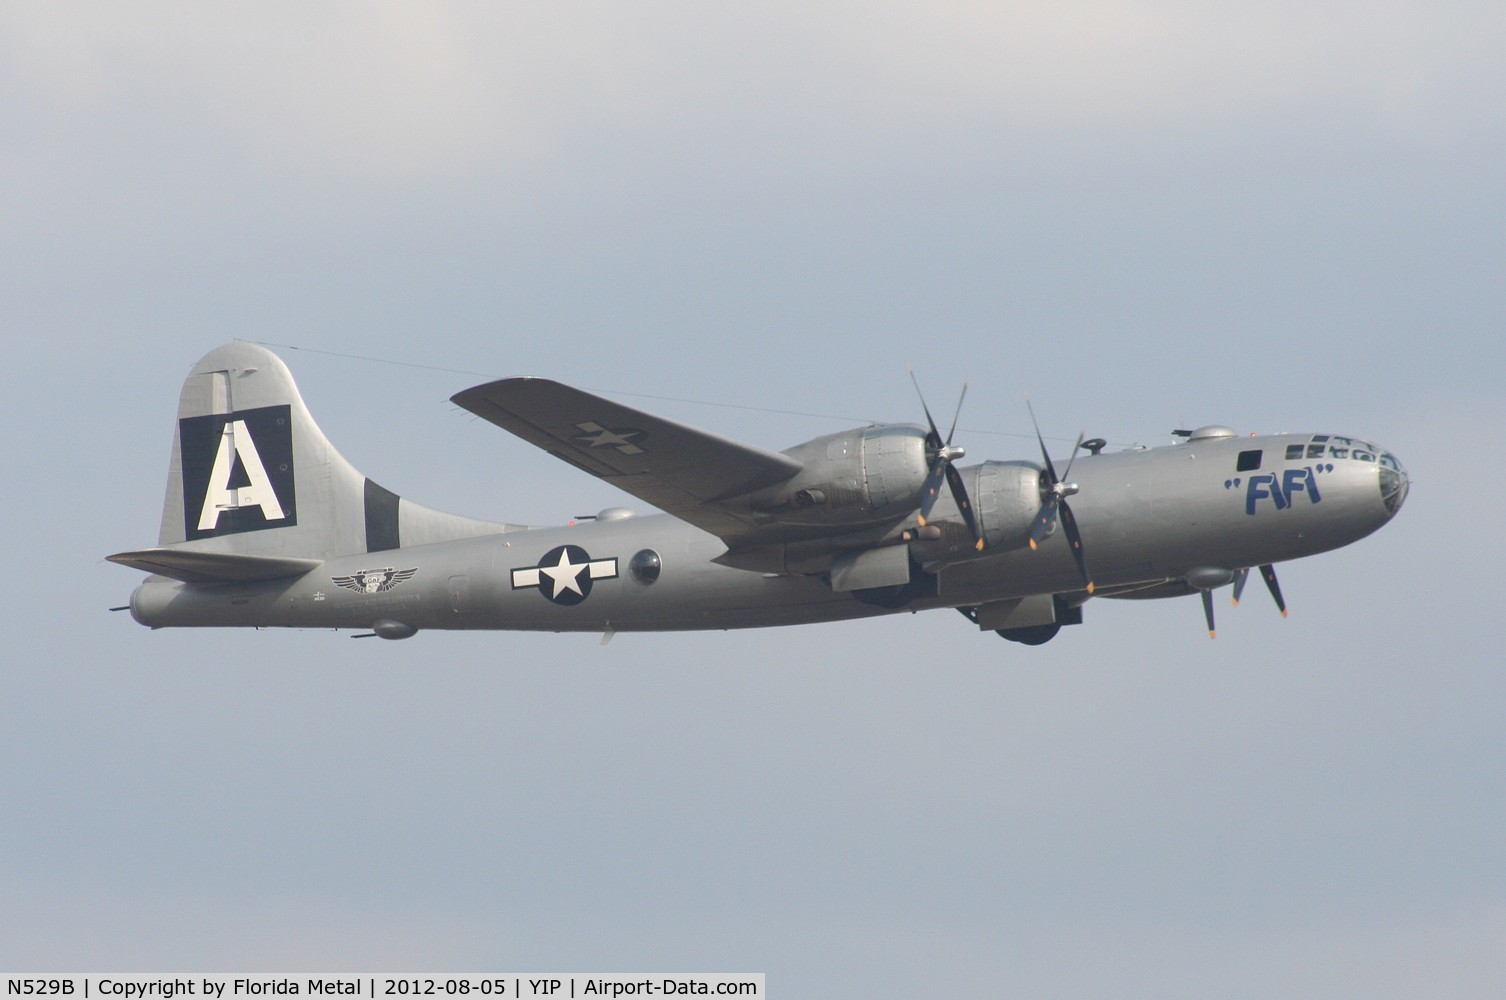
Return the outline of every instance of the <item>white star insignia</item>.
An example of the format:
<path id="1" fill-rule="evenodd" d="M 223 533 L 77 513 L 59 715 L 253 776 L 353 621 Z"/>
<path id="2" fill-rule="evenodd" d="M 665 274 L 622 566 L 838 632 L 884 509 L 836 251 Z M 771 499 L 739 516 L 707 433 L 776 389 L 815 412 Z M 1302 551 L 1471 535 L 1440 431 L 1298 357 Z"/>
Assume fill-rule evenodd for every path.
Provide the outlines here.
<path id="1" fill-rule="evenodd" d="M 566 548 L 560 555 L 558 563 L 554 566 L 540 566 L 539 571 L 554 582 L 553 593 L 556 597 L 567 591 L 571 591 L 584 596 L 579 577 L 588 567 L 588 563 L 571 564 L 569 552 Z"/>
<path id="2" fill-rule="evenodd" d="M 565 545 L 547 551 L 537 565 L 511 569 L 512 589 L 537 589 L 549 600 L 557 604 L 572 605 L 578 604 L 589 596 L 594 581 L 617 578 L 617 558 L 592 559 L 585 549 L 572 545 Z"/>
<path id="3" fill-rule="evenodd" d="M 642 454 L 644 450 L 633 443 L 633 439 L 643 435 L 642 430 L 632 429 L 610 430 L 593 421 L 576 424 L 577 429 L 585 433 L 574 438 L 576 442 L 593 449 L 603 447 L 615 447 L 622 455 Z"/>

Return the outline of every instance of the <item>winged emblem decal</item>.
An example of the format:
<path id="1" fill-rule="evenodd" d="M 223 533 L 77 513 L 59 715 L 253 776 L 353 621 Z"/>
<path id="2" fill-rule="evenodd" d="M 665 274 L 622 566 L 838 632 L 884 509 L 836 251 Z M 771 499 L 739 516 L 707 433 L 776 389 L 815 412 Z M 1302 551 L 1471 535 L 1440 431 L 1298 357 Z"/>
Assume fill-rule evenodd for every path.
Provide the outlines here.
<path id="1" fill-rule="evenodd" d="M 331 577 L 332 582 L 337 586 L 362 594 L 373 594 L 387 592 L 413 577 L 417 573 L 417 568 L 398 570 L 393 567 L 363 570 L 351 575 L 337 575 Z"/>

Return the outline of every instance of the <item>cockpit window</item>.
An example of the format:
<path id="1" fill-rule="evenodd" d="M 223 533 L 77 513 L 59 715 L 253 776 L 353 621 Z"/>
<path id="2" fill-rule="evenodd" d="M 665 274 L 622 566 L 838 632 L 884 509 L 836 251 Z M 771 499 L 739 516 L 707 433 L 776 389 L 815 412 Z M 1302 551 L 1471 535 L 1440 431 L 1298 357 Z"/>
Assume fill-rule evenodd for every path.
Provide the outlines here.
<path id="1" fill-rule="evenodd" d="M 1301 444 L 1293 444 L 1287 446 L 1285 457 L 1288 460 L 1294 460 L 1301 459 L 1304 454 L 1304 446 Z"/>
<path id="2" fill-rule="evenodd" d="M 1239 452 L 1237 460 L 1236 471 L 1243 472 L 1257 470 L 1261 467 L 1263 450 L 1258 449 Z"/>
<path id="3" fill-rule="evenodd" d="M 1314 458 L 1323 458 L 1326 447 L 1327 457 L 1333 459 L 1345 459 L 1364 462 L 1378 462 L 1377 456 L 1381 452 L 1374 445 L 1362 440 L 1336 435 L 1313 435 L 1306 446 L 1294 445 L 1288 446 L 1287 459 Z M 1399 464 L 1395 464 L 1395 459 L 1391 456 L 1388 468 L 1393 467 L 1399 471 Z M 1381 464 L 1386 465 L 1386 457 L 1379 459 Z"/>

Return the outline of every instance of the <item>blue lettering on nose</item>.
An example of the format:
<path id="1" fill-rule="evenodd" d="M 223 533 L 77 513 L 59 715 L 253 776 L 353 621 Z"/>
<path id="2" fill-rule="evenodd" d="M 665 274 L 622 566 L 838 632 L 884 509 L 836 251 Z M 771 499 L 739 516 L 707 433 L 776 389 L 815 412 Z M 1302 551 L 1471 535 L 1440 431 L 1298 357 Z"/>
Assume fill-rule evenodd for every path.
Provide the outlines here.
<path id="1" fill-rule="evenodd" d="M 1256 514 L 1259 500 L 1270 499 L 1278 511 L 1288 509 L 1294 502 L 1294 494 L 1305 493 L 1313 504 L 1321 502 L 1322 498 L 1318 488 L 1315 472 L 1310 466 L 1306 468 L 1286 470 L 1279 480 L 1275 474 L 1267 474 L 1250 477 L 1246 494 L 1246 513 L 1252 516 Z"/>
<path id="2" fill-rule="evenodd" d="M 1247 514 L 1252 516 L 1256 513 L 1257 503 L 1260 499 L 1269 498 L 1274 501 L 1278 510 L 1285 509 L 1288 505 L 1287 499 L 1274 474 L 1265 474 L 1251 477 L 1248 484 L 1246 504 Z"/>
<path id="3" fill-rule="evenodd" d="M 1305 491 L 1314 504 L 1321 502 L 1322 497 L 1318 490 L 1316 474 L 1312 468 L 1286 470 L 1284 480 L 1284 486 L 1289 498 L 1293 491 Z"/>

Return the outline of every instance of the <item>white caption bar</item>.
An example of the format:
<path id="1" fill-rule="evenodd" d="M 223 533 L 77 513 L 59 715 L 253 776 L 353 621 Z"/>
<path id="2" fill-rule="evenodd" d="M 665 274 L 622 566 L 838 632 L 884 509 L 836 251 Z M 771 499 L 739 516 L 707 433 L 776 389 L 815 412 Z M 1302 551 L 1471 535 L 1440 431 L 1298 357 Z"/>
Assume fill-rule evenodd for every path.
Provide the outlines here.
<path id="1" fill-rule="evenodd" d="M 481 974 L 197 974 L 153 975 L 131 974 L 3 975 L 4 991 L 0 998 L 44 998 L 48 1000 L 177 1000 L 188 997 L 216 1000 L 271 1000 L 288 996 L 359 997 L 371 1000 L 488 1000 L 492 998 L 599 998 L 699 996 L 765 998 L 765 974 L 675 973 L 531 973 Z"/>

